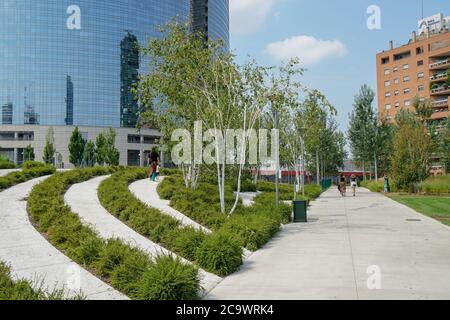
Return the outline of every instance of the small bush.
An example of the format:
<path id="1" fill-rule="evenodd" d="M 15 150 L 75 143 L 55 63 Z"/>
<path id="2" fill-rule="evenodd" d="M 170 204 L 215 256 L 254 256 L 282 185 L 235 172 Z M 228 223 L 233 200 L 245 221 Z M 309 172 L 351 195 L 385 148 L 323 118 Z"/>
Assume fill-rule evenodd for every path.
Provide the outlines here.
<path id="1" fill-rule="evenodd" d="M 426 193 L 427 194 L 446 194 L 450 193 L 450 175 L 444 175 L 446 176 L 431 177 L 422 183 L 421 187 L 422 191 Z"/>
<path id="2" fill-rule="evenodd" d="M 23 170 L 10 173 L 6 176 L 0 177 L 0 191 L 11 187 L 20 183 L 26 182 L 26 181 L 43 176 L 52 174 L 55 172 L 55 168 L 52 166 L 45 165 L 43 166 L 30 168 L 28 169 L 23 169 Z"/>
<path id="3" fill-rule="evenodd" d="M 234 234 L 228 234 L 224 232 L 218 232 L 205 239 L 197 251 L 197 262 L 207 270 L 213 270 L 220 276 L 225 276 L 234 272 L 239 268 L 242 263 L 242 257 L 243 253 L 242 248 L 236 239 Z"/>
<path id="4" fill-rule="evenodd" d="M 147 237 L 154 242 L 159 244 L 188 260 L 199 263 L 200 267 L 205 267 L 197 258 L 197 249 L 210 235 L 205 235 L 202 231 L 189 228 L 185 228 L 181 227 L 180 222 L 156 209 L 147 206 L 136 198 L 128 189 L 129 184 L 136 180 L 146 178 L 145 169 L 132 168 L 119 172 L 102 182 L 98 190 L 99 199 L 103 206 L 110 212 L 141 234 Z M 192 202 L 182 201 L 175 202 L 180 205 L 186 204 L 185 210 L 190 210 L 196 208 L 195 212 L 199 212 L 196 204 L 210 210 L 202 212 L 201 217 L 208 219 L 208 213 L 216 213 L 200 201 L 204 195 L 211 191 L 207 186 L 203 185 L 195 196 L 197 199 L 192 207 Z M 164 185 L 169 184 L 179 186 L 176 190 L 176 194 L 170 194 L 173 200 L 179 197 L 191 197 L 191 195 L 182 184 L 182 176 L 174 176 L 164 178 Z M 222 270 L 215 270 L 210 268 L 209 271 L 218 274 Z M 225 222 L 226 216 L 220 215 L 220 221 Z M 219 215 L 213 214 L 211 218 L 216 220 Z M 163 186 L 164 190 L 168 190 L 170 188 Z"/>
<path id="5" fill-rule="evenodd" d="M 143 279 L 144 273 L 151 269 L 154 264 L 145 252 L 132 247 L 116 239 L 105 241 L 86 225 L 82 224 L 78 216 L 71 211 L 64 201 L 64 193 L 71 184 L 85 181 L 97 175 L 105 175 L 121 169 L 99 167 L 94 168 L 80 169 L 55 174 L 34 188 L 28 199 L 28 210 L 32 220 L 40 231 L 45 233 L 52 244 L 78 263 L 83 265 L 116 288 L 129 295 L 130 298 L 137 298 L 138 288 L 140 296 L 155 296 L 150 293 L 146 295 L 140 284 Z M 182 300 L 186 292 L 182 287 L 177 293 L 174 289 L 168 294 Z M 174 282 L 179 284 L 179 288 L 184 285 L 184 277 L 180 278 L 176 273 L 172 278 Z M 186 266 L 180 262 L 178 268 L 182 269 L 191 270 L 192 266 Z"/>
<path id="6" fill-rule="evenodd" d="M 198 275 L 198 269 L 192 265 L 183 264 L 179 259 L 168 256 L 160 256 L 155 259 L 155 263 L 153 267 L 149 268 L 144 272 L 140 281 L 137 287 L 136 298 L 143 300 L 194 300 L 198 299 L 198 293 L 200 289 Z"/>

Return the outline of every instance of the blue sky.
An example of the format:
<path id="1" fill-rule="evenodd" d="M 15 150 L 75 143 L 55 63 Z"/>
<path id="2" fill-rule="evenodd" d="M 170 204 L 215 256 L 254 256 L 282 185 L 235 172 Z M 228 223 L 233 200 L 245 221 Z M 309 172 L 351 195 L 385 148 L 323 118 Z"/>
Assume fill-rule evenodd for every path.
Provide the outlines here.
<path id="1" fill-rule="evenodd" d="M 376 91 L 376 77 L 375 54 L 387 48 L 389 40 L 393 40 L 395 46 L 407 43 L 413 30 L 417 30 L 417 23 L 421 16 L 421 0 L 308 0 L 230 0 L 231 14 L 231 46 L 240 62 L 246 61 L 249 55 L 263 65 L 275 65 L 282 59 L 292 54 L 292 47 L 296 48 L 295 43 L 310 48 L 300 55 L 306 63 L 307 72 L 303 78 L 303 83 L 310 87 L 321 90 L 338 110 L 338 120 L 342 130 L 347 131 L 348 115 L 352 108 L 353 99 L 362 84 L 367 83 Z M 450 0 L 424 0 L 424 17 L 438 13 L 442 13 L 446 16 L 450 15 Z M 372 5 L 377 5 L 381 10 L 381 30 L 371 30 L 367 29 L 367 8 Z"/>

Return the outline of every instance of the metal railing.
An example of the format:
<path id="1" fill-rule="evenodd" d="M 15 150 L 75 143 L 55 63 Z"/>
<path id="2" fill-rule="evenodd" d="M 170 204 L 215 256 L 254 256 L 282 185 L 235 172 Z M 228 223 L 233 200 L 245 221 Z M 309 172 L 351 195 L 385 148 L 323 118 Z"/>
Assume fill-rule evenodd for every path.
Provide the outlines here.
<path id="1" fill-rule="evenodd" d="M 445 65 L 450 63 L 450 59 L 445 59 L 447 60 L 443 60 L 430 64 L 429 67 L 432 68 L 433 68 Z"/>

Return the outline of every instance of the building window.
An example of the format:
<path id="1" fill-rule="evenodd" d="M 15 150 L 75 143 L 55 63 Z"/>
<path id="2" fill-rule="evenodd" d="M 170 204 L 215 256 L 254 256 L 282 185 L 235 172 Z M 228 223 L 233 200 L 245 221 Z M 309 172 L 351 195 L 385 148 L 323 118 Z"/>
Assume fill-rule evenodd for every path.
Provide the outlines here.
<path id="1" fill-rule="evenodd" d="M 424 62 L 425 61 L 421 60 L 417 62 L 417 66 L 423 66 Z"/>
<path id="2" fill-rule="evenodd" d="M 394 108 L 398 108 L 400 106 L 400 102 L 398 101 L 396 101 L 394 106 L 396 107 Z"/>
<path id="3" fill-rule="evenodd" d="M 418 55 L 423 53 L 424 51 L 423 47 L 421 46 L 422 47 L 417 47 L 416 50 L 416 54 Z"/>
<path id="4" fill-rule="evenodd" d="M 385 107 L 386 110 L 390 110 L 391 109 L 391 105 L 390 104 L 386 104 Z"/>
<path id="5" fill-rule="evenodd" d="M 386 87 L 390 86 L 390 81 L 385 81 L 385 87 Z"/>
<path id="6" fill-rule="evenodd" d="M 385 69 L 384 72 L 385 75 L 389 75 L 390 73 L 390 69 L 388 68 L 389 69 Z"/>
<path id="7" fill-rule="evenodd" d="M 424 77 L 424 72 L 419 72 L 421 73 L 418 73 L 417 77 L 420 79 Z"/>
<path id="8" fill-rule="evenodd" d="M 395 54 L 394 57 L 394 61 L 395 61 L 407 58 L 411 56 L 411 51 L 407 51 L 399 54 Z"/>
<path id="9" fill-rule="evenodd" d="M 399 83 L 399 81 L 396 77 L 396 79 L 394 79 L 394 83 L 397 84 Z"/>
<path id="10" fill-rule="evenodd" d="M 381 59 L 381 63 L 384 64 L 385 64 L 389 63 L 390 59 L 389 61 L 389 57 L 385 57 Z"/>
<path id="11" fill-rule="evenodd" d="M 398 72 L 398 67 L 394 67 L 393 70 L 394 74 L 396 72 Z"/>
<path id="12" fill-rule="evenodd" d="M 409 82 L 410 81 L 410 77 L 408 76 L 404 76 L 403 78 L 403 82 Z"/>
<path id="13" fill-rule="evenodd" d="M 391 95 L 391 93 L 390 92 L 386 92 L 385 95 L 385 97 L 390 97 Z"/>
<path id="14" fill-rule="evenodd" d="M 403 70 L 405 70 L 409 69 L 409 64 L 404 64 L 403 66 Z"/>
<path id="15" fill-rule="evenodd" d="M 404 106 L 407 107 L 411 106 L 410 105 L 410 100 L 405 100 L 404 102 Z"/>
<path id="16" fill-rule="evenodd" d="M 394 93 L 395 96 L 398 96 L 399 94 L 399 90 L 395 90 Z"/>
<path id="17" fill-rule="evenodd" d="M 418 90 L 419 91 L 424 91 L 425 89 L 424 85 L 419 85 Z"/>
<path id="18" fill-rule="evenodd" d="M 404 90 L 404 94 L 409 94 L 410 93 L 410 89 L 409 88 L 405 88 Z"/>

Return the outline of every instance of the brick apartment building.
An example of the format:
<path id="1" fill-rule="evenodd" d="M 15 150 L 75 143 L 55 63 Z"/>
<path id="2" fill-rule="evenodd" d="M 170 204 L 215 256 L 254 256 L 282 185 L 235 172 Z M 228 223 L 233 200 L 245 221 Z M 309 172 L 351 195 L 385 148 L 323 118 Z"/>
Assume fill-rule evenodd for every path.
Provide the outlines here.
<path id="1" fill-rule="evenodd" d="M 389 50 L 377 54 L 378 109 L 380 116 L 387 117 L 388 120 L 393 120 L 398 111 L 404 108 L 412 110 L 412 101 L 415 96 L 432 99 L 434 112 L 431 118 L 439 121 L 450 116 L 449 105 L 450 88 L 447 83 L 450 66 L 450 17 L 445 18 L 440 14 L 419 21 L 419 33 L 414 31 L 408 44 L 394 49 L 391 41 Z M 433 29 L 428 25 L 434 25 Z"/>
<path id="2" fill-rule="evenodd" d="M 421 20 L 418 24 L 419 28 L 418 32 L 414 31 L 408 44 L 394 48 L 393 41 L 389 42 L 389 50 L 378 53 L 376 57 L 377 61 L 378 111 L 379 117 L 391 121 L 395 121 L 395 116 L 402 108 L 413 111 L 413 100 L 416 96 L 423 100 L 427 98 L 432 100 L 433 113 L 431 118 L 438 127 L 446 119 L 450 117 L 450 103 L 449 99 L 450 93 L 450 17 L 445 18 L 441 13 Z M 433 171 L 438 174 L 441 170 L 438 157 L 434 157 L 433 162 Z"/>

